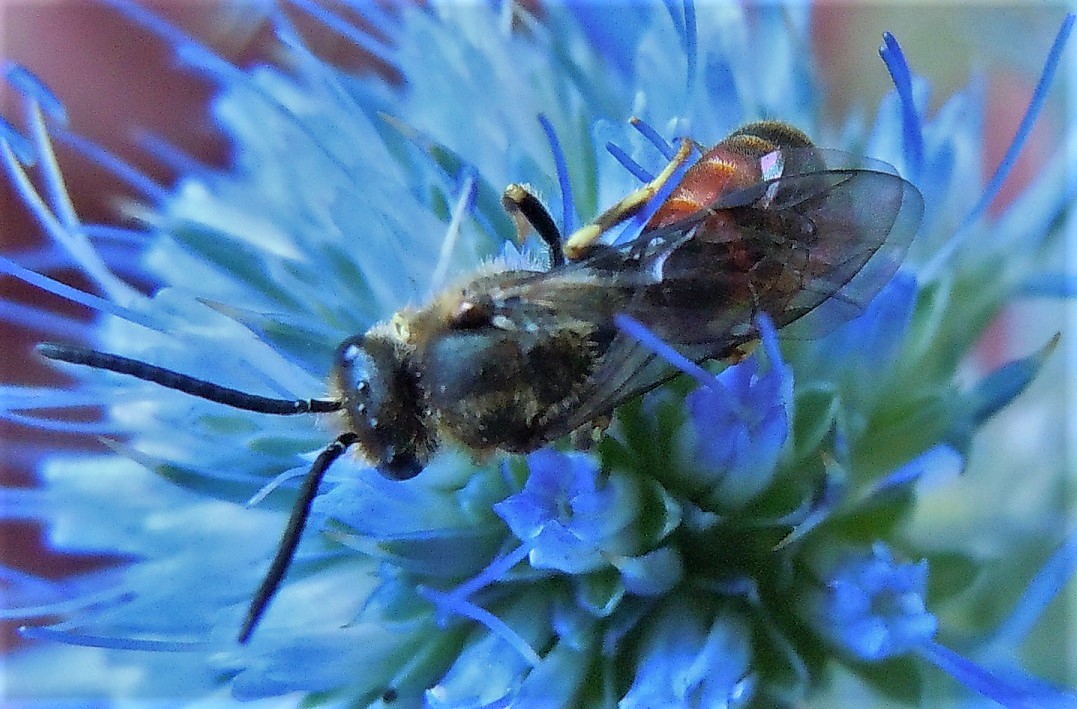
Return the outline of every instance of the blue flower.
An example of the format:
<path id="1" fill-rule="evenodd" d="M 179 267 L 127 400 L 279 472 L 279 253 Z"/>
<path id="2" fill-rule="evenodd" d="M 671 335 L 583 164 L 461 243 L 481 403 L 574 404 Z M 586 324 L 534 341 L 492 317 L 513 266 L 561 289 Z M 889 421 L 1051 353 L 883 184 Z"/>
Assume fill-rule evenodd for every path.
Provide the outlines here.
<path id="1" fill-rule="evenodd" d="M 691 441 L 692 459 L 698 481 L 706 483 L 708 500 L 717 507 L 735 507 L 745 504 L 770 484 L 788 435 L 793 393 L 793 373 L 783 361 L 778 345 L 777 334 L 767 317 L 760 317 L 759 326 L 763 349 L 766 353 L 767 369 L 761 373 L 760 357 L 754 355 L 738 365 L 728 368 L 708 384 L 697 388 L 686 397 L 685 405 L 689 415 L 685 435 Z"/>
<path id="2" fill-rule="evenodd" d="M 634 487 L 632 481 L 621 476 L 601 476 L 597 461 L 583 454 L 562 454 L 552 450 L 542 450 L 528 456 L 530 474 L 522 491 L 495 505 L 494 509 L 506 522 L 514 534 L 530 548 L 529 559 L 531 566 L 537 569 L 551 569 L 568 573 L 584 573 L 607 565 L 609 555 L 632 553 L 636 536 L 625 531 L 634 524 L 639 512 L 639 492 Z"/>
<path id="3" fill-rule="evenodd" d="M 992 318 L 1022 293 L 1072 294 L 1072 277 L 1051 264 L 1058 224 L 1073 206 L 1073 140 L 1068 138 L 1020 197 L 997 217 L 986 211 L 1046 97 L 1074 18 L 1065 19 L 1017 138 L 995 176 L 981 185 L 983 101 L 973 87 L 929 112 L 927 89 L 889 33 L 880 52 L 896 86 L 872 121 L 833 126 L 821 117 L 806 8 L 635 2 L 609 22 L 609 8 L 548 5 L 539 18 L 516 6 L 438 2 L 384 11 L 375 3 L 356 3 L 364 30 L 333 4 L 298 0 L 269 12 L 284 62 L 241 69 L 140 7 L 121 5 L 123 12 L 173 45 L 179 57 L 218 85 L 212 115 L 233 142 L 234 162 L 210 169 L 155 141 L 155 154 L 181 170 L 169 188 L 73 133 L 60 101 L 26 69 L 8 65 L 4 74 L 27 108 L 24 128 L 0 121 L 0 166 L 51 246 L 0 257 L 0 273 L 94 310 L 93 324 L 75 323 L 34 302 L 2 301 L 0 316 L 60 341 L 81 343 L 255 395 L 304 402 L 323 396 L 338 344 L 374 327 L 392 329 L 399 309 L 427 302 L 464 273 L 544 269 L 549 251 L 534 235 L 522 243 L 500 197 L 505 184 L 529 182 L 567 234 L 666 168 L 681 137 L 712 144 L 746 122 L 772 116 L 796 125 L 826 147 L 889 162 L 855 164 L 925 201 L 922 227 L 910 245 L 872 235 L 878 250 L 863 271 L 836 283 L 808 280 L 810 312 L 753 313 L 737 349 L 718 361 L 689 358 L 622 313 L 614 320 L 656 386 L 563 440 L 523 456 L 443 447 L 414 479 L 391 481 L 352 455 L 316 470 L 333 433 L 350 425 L 335 413 L 277 416 L 232 408 L 135 377 L 73 366 L 74 385 L 0 387 L 0 416 L 16 425 L 103 440 L 108 450 L 58 446 L 37 467 L 43 490 L 5 490 L 11 513 L 43 524 L 55 549 L 120 557 L 119 566 L 56 583 L 5 569 L 10 609 L 37 646 L 14 654 L 6 668 L 13 697 L 149 701 L 172 696 L 209 704 L 252 699 L 405 707 L 724 707 L 841 703 L 834 675 L 857 683 L 858 695 L 930 704 L 993 699 L 1009 706 L 1073 706 L 1072 668 L 1030 630 L 1044 629 L 1077 564 L 1060 503 L 1009 505 L 1010 498 L 1059 489 L 1061 477 L 1018 470 L 1013 458 L 984 456 L 985 429 L 1032 397 L 1026 392 L 1051 375 L 1053 331 L 988 367 L 975 367 L 976 345 Z M 135 227 L 87 223 L 68 198 L 52 142 L 62 140 L 129 184 L 142 198 Z M 245 612 L 273 554 L 299 486 L 313 502 L 294 559 L 249 644 L 235 642 Z M 392 69 L 395 79 L 350 74 L 318 57 L 293 21 L 298 13 L 333 30 Z M 684 173 L 683 165 L 658 195 L 607 239 L 632 239 Z M 72 267 L 85 278 L 85 290 L 53 277 Z M 104 412 L 101 418 L 55 415 L 67 410 Z"/>
<path id="4" fill-rule="evenodd" d="M 898 563 L 886 546 L 878 542 L 867 552 L 848 555 L 826 572 L 819 589 L 813 594 L 805 597 L 806 614 L 817 631 L 839 649 L 859 659 L 873 662 L 904 654 L 933 640 L 938 627 L 938 620 L 926 607 L 926 593 L 928 570 L 926 560 L 915 563 Z"/>

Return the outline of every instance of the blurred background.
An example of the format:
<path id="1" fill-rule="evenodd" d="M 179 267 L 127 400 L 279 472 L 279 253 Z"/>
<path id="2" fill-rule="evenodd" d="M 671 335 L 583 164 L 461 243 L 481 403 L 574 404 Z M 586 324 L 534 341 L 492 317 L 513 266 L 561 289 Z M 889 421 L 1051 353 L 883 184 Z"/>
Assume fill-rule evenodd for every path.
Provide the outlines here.
<path id="1" fill-rule="evenodd" d="M 174 177 L 138 144 L 147 131 L 210 164 L 225 165 L 229 146 L 207 118 L 206 106 L 214 87 L 177 67 L 169 47 L 109 8 L 84 0 L 0 0 L 0 58 L 28 66 L 64 101 L 73 128 L 167 185 Z M 931 111 L 975 76 L 986 96 L 986 171 L 992 171 L 1008 146 L 1024 112 L 1043 61 L 1065 11 L 1063 5 L 1046 3 L 934 7 L 922 4 L 819 4 L 811 26 L 827 115 L 837 122 L 853 110 L 870 117 L 891 83 L 877 52 L 884 30 L 897 35 L 915 72 L 928 78 L 932 86 Z M 1026 395 L 995 421 L 978 446 L 977 457 L 992 466 L 1004 513 L 1017 517 L 1059 493 L 1028 472 L 1044 465 L 1075 471 L 1077 426 L 1072 419 L 1077 353 L 1077 316 L 1071 307 L 1067 332 L 1060 352 Z M 175 1 L 148 5 L 242 66 L 272 56 L 273 42 L 258 5 Z M 1066 311 L 1056 303 L 1027 300 L 1003 314 L 990 331 L 969 370 L 986 370 L 1040 347 L 1056 331 L 1065 330 Z M 42 542 L 42 530 L 9 507 L 0 513 L 0 564 L 52 579 L 122 560 L 56 556 Z M 1001 209 L 1060 145 L 1077 100 L 1077 73 L 1070 66 L 1057 81 L 1049 104 L 1023 156 L 993 209 Z M 78 211 L 90 222 L 123 221 L 118 205 L 129 191 L 97 166 L 68 150 L 60 150 L 62 165 Z M 34 487 L 33 463 L 44 451 L 97 444 L 0 422 L 0 486 Z M 0 319 L 0 380 L 35 385 L 55 381 L 55 375 L 29 355 L 40 334 Z M 0 178 L 0 250 L 6 255 L 29 254 L 42 244 L 39 229 L 6 180 Z M 365 61 L 343 40 L 317 25 L 303 28 L 318 53 L 345 66 L 361 68 Z M 89 315 L 8 278 L 0 277 L 0 301 L 42 304 L 84 319 Z M 22 110 L 10 87 L 0 83 L 0 114 L 22 129 Z M 0 643 L 9 648 L 18 642 L 11 622 L 0 633 Z M 1061 600 L 1060 618 L 1073 618 L 1073 598 Z M 938 514 L 961 502 L 956 495 L 938 501 Z M 1077 273 L 1077 255 L 1058 254 Z M 84 287 L 72 273 L 53 275 Z M 1013 528 L 1001 524 L 993 533 L 1008 534 Z M 1073 501 L 1073 474 L 1065 498 Z"/>

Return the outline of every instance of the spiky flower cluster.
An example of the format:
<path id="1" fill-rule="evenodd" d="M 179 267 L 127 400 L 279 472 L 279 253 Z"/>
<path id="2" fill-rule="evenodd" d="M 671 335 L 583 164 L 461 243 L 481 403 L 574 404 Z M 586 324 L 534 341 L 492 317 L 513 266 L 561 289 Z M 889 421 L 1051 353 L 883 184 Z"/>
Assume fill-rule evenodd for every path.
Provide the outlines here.
<path id="1" fill-rule="evenodd" d="M 976 692 L 1012 706 L 1067 706 L 1077 695 L 1024 674 L 1016 653 L 1026 634 L 1077 564 L 1072 538 L 1036 574 L 993 562 L 954 532 L 928 537 L 933 481 L 967 467 L 974 434 L 1031 382 L 1053 345 L 967 382 L 960 366 L 995 313 L 1039 275 L 1077 188 L 1064 166 L 1077 160 L 1076 130 L 1019 199 L 997 218 L 985 211 L 1007 169 L 981 187 L 981 102 L 974 92 L 957 95 L 928 117 L 924 83 L 912 76 L 896 40 L 888 36 L 881 52 L 896 86 L 869 127 L 836 132 L 820 125 L 804 9 L 723 4 L 625 5 L 612 23 L 603 6 L 549 6 L 539 20 L 518 7 L 447 2 L 386 14 L 373 3 L 360 3 L 377 40 L 313 2 L 293 6 L 334 28 L 396 68 L 400 84 L 345 74 L 311 54 L 283 11 L 272 15 L 289 67 L 240 70 L 136 6 L 124 9 L 220 86 L 213 113 L 235 143 L 235 162 L 227 171 L 193 166 L 172 191 L 151 185 L 116 160 L 96 152 L 97 160 L 147 191 L 146 229 L 136 233 L 81 222 L 66 199 L 48 136 L 66 134 L 61 105 L 24 69 L 10 66 L 6 75 L 31 110 L 27 134 L 1 123 L 2 165 L 56 246 L 56 262 L 32 271 L 5 257 L 0 270 L 101 312 L 88 344 L 249 391 L 302 399 L 323 393 L 335 345 L 491 258 L 524 259 L 499 199 L 503 185 L 527 180 L 545 196 L 565 231 L 629 192 L 665 165 L 664 141 L 683 136 L 712 143 L 750 119 L 781 117 L 831 146 L 888 161 L 922 190 L 927 214 L 904 268 L 857 318 L 819 340 L 783 342 L 765 317 L 758 352 L 723 371 L 681 361 L 626 317 L 618 323 L 687 373 L 618 411 L 604 438 L 589 452 L 553 447 L 479 464 L 449 449 L 410 482 L 388 481 L 358 461 L 343 457 L 330 469 L 288 579 L 248 646 L 234 641 L 245 608 L 280 535 L 291 486 L 331 437 L 313 416 L 277 418 L 237 411 L 129 378 L 83 371 L 78 389 L 3 388 L 8 419 L 103 434 L 113 454 L 52 456 L 41 465 L 44 493 L 11 496 L 47 525 L 59 549 L 110 552 L 133 560 L 121 569 L 54 586 L 9 574 L 16 599 L 38 599 L 8 615 L 64 617 L 25 631 L 43 642 L 11 662 L 12 689 L 21 696 L 243 699 L 304 696 L 308 703 L 448 707 L 719 707 L 788 705 L 855 683 L 912 702 Z M 145 241 L 143 269 L 161 288 L 146 298 L 113 273 L 99 243 L 119 236 Z M 987 588 L 1021 588 L 1007 620 L 977 610 Z M 1069 17 L 1052 49 L 1027 122 L 1037 113 L 1074 21 Z M 1000 555 L 1058 544 L 1057 528 L 1031 528 Z M 74 262 L 96 293 L 67 289 L 44 272 Z M 93 424 L 53 421 L 50 410 L 102 406 L 108 418 Z M 45 188 L 41 197 L 27 173 L 33 166 Z"/>

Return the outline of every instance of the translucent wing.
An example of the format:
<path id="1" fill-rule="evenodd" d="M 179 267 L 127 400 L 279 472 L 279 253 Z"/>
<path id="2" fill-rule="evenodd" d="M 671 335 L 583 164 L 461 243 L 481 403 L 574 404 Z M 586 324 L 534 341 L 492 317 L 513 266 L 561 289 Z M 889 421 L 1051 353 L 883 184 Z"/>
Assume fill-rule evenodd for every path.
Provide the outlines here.
<path id="1" fill-rule="evenodd" d="M 892 167 L 884 163 L 832 151 L 814 150 L 830 167 L 822 175 L 781 180 L 775 201 L 810 217 L 819 234 L 810 249 L 810 258 L 802 291 L 784 312 L 785 318 L 791 325 L 782 332 L 785 337 L 818 337 L 857 316 L 892 277 L 900 265 L 920 225 L 924 208 L 921 194 L 914 185 L 900 177 Z M 840 176 L 844 177 L 828 191 L 824 185 Z"/>
<path id="2" fill-rule="evenodd" d="M 766 312 L 779 328 L 794 324 L 782 333 L 816 337 L 859 314 L 896 271 L 919 225 L 923 207 L 919 191 L 884 164 L 832 151 L 804 149 L 785 153 L 786 172 L 779 178 L 722 196 L 712 207 L 663 229 L 643 234 L 631 248 L 640 262 L 632 276 L 639 281 L 627 311 L 672 344 L 709 345 L 712 356 L 751 337 L 751 324 L 756 314 Z"/>

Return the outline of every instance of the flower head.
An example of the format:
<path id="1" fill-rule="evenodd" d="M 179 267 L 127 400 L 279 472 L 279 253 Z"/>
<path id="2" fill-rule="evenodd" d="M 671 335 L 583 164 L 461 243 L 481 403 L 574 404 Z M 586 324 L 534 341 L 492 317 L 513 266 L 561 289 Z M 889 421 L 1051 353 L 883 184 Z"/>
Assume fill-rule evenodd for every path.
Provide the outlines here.
<path id="1" fill-rule="evenodd" d="M 0 414 L 19 424 L 103 438 L 108 452 L 55 452 L 40 464 L 43 492 L 9 491 L 21 514 L 46 524 L 57 549 L 117 554 L 128 563 L 66 583 L 8 574 L 27 636 L 43 642 L 11 663 L 18 696 L 289 698 L 361 706 L 681 707 L 793 704 L 827 690 L 827 667 L 840 664 L 877 691 L 911 701 L 963 690 L 919 680 L 937 666 L 975 692 L 1013 704 L 1070 700 L 1067 691 L 1025 675 L 1014 651 L 1076 566 L 1070 540 L 1036 573 L 1004 562 L 1061 537 L 1036 514 L 997 546 L 967 544 L 969 527 L 988 512 L 932 507 L 941 474 L 961 467 L 975 481 L 979 432 L 1026 389 L 1049 360 L 1055 340 L 982 374 L 968 358 L 992 315 L 1045 272 L 1056 221 L 1072 204 L 1073 185 L 1059 178 L 1074 150 L 1071 139 L 1016 204 L 997 219 L 984 211 L 999 177 L 980 187 L 979 96 L 964 92 L 929 116 L 924 88 L 892 35 L 881 50 L 895 85 L 871 126 L 829 127 L 821 116 L 805 9 L 711 3 L 632 3 L 611 23 L 607 7 L 545 5 L 539 17 L 518 6 L 437 2 L 387 11 L 361 2 L 362 30 L 334 6 L 299 0 L 270 13 L 284 62 L 242 70 L 138 6 L 122 9 L 219 85 L 213 115 L 235 144 L 233 165 L 213 170 L 157 145 L 159 154 L 184 168 L 176 186 L 165 188 L 69 132 L 59 100 L 24 68 L 5 73 L 28 107 L 26 128 L 0 123 L 0 160 L 11 183 L 54 244 L 44 252 L 2 257 L 0 272 L 96 310 L 93 327 L 75 327 L 34 304 L 5 303 L 0 313 L 138 363 L 78 369 L 73 387 L 3 387 Z M 581 398 L 595 413 L 573 435 L 515 456 L 483 446 L 429 442 L 449 428 L 437 383 L 414 384 L 408 410 L 377 422 L 367 406 L 397 380 L 339 375 L 363 333 L 394 333 L 394 360 L 403 371 L 415 339 L 405 316 L 468 273 L 538 278 L 554 259 L 542 239 L 520 237 L 501 200 L 504 185 L 528 182 L 566 235 L 659 174 L 670 175 L 653 197 L 631 205 L 594 253 L 624 253 L 655 268 L 618 282 L 642 289 L 667 261 L 647 261 L 639 236 L 690 168 L 674 160 L 684 137 L 709 144 L 760 117 L 779 117 L 845 154 L 837 168 L 791 173 L 812 149 L 771 151 L 759 158 L 760 179 L 717 213 L 765 242 L 786 243 L 783 225 L 804 212 L 782 189 L 843 213 L 853 255 L 794 251 L 777 268 L 779 308 L 754 269 L 716 348 L 673 347 L 629 313 L 609 314 L 589 346 L 623 345 L 600 390 L 615 412 Z M 142 190 L 135 228 L 83 222 L 69 201 L 52 149 L 59 138 Z M 336 455 L 356 442 L 358 417 L 377 435 L 422 429 L 408 444 L 436 452 L 413 479 L 389 480 L 360 457 Z M 318 57 L 293 22 L 293 10 L 310 16 L 389 65 L 399 81 L 348 73 Z M 276 581 L 260 587 L 271 603 L 246 645 L 235 637 L 290 510 L 294 509 Z M 465 345 L 483 348 L 484 307 L 478 300 L 448 315 Z M 1030 578 L 1011 615 L 981 612 L 984 590 Z M 109 244 L 136 243 L 141 278 L 156 285 L 151 297 L 131 286 Z M 319 414 L 276 416 L 220 394 L 231 389 Z M 443 365 L 478 387 L 495 366 L 479 371 L 462 346 Z M 839 191 L 849 182 L 891 186 L 887 199 Z M 73 266 L 88 279 L 87 291 L 54 280 L 52 271 Z M 685 240 L 728 234 L 702 221 L 676 234 Z M 1071 16 L 1049 55 L 1045 78 L 1060 64 Z M 54 416 L 66 408 L 103 410 L 101 421 Z M 37 678 L 59 666 L 75 669 L 45 688 Z M 522 420 L 567 414 L 535 405 Z M 793 221 L 798 238 L 810 238 L 816 225 Z M 729 266 L 750 256 L 730 247 Z M 789 213 L 767 210 L 782 195 Z"/>
<path id="2" fill-rule="evenodd" d="M 841 649 L 862 660 L 876 661 L 904 654 L 933 640 L 939 622 L 927 609 L 925 599 L 928 569 L 925 561 L 915 564 L 897 562 L 885 546 L 876 543 L 868 553 L 853 554 L 843 559 L 827 573 L 822 586 L 816 593 L 805 597 L 809 617 L 820 633 Z"/>

